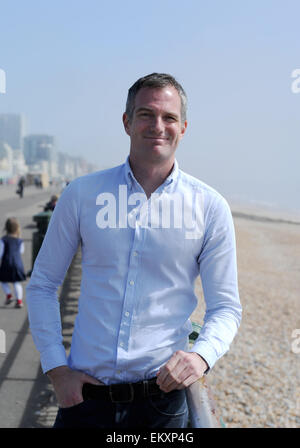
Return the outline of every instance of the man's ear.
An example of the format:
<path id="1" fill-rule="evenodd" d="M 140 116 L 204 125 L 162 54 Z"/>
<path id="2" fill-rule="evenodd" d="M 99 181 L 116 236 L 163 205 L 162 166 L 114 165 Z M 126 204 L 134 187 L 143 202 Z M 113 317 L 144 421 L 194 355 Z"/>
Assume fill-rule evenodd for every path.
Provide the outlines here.
<path id="1" fill-rule="evenodd" d="M 124 113 L 122 117 L 124 128 L 126 133 L 130 136 L 130 124 L 129 119 L 126 113 L 124 111 Z"/>
<path id="2" fill-rule="evenodd" d="M 181 139 L 184 135 L 187 127 L 187 122 L 186 120 L 182 126 L 181 131 Z"/>

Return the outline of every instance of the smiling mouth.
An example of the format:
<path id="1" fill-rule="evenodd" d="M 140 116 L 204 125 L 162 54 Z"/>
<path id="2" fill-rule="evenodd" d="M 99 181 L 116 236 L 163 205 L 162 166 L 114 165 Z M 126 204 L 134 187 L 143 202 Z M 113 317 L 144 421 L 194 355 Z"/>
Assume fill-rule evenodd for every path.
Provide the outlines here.
<path id="1" fill-rule="evenodd" d="M 160 141 L 164 141 L 168 139 L 167 138 L 159 137 L 145 137 L 145 139 L 156 140 Z"/>

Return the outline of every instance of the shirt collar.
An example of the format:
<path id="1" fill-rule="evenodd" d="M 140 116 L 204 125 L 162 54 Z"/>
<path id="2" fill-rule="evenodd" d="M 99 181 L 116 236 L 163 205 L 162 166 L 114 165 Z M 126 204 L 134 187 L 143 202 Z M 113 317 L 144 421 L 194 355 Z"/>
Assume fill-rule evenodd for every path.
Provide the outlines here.
<path id="1" fill-rule="evenodd" d="M 125 178 L 128 186 L 131 190 L 133 182 L 136 181 L 130 166 L 129 160 L 129 156 L 128 156 L 125 163 Z"/>
<path id="2" fill-rule="evenodd" d="M 125 166 L 125 177 L 128 187 L 131 189 L 134 182 L 137 182 L 132 171 L 129 161 L 129 156 L 128 156 L 125 163 L 124 168 Z M 177 179 L 179 171 L 179 168 L 177 160 L 175 159 L 172 171 L 171 172 L 162 185 L 166 187 L 172 184 Z"/>
<path id="3" fill-rule="evenodd" d="M 179 169 L 178 163 L 176 159 L 175 159 L 173 168 L 170 174 L 167 178 L 164 183 L 165 186 L 169 185 L 175 181 L 176 181 L 177 177 L 178 177 Z"/>

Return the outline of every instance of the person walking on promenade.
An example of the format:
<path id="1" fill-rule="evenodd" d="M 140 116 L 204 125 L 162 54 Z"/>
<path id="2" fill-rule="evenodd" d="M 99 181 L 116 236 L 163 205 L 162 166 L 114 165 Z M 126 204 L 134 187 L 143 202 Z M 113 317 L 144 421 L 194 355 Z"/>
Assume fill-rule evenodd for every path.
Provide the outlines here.
<path id="1" fill-rule="evenodd" d="M 17 194 L 19 194 L 20 198 L 23 198 L 25 183 L 25 178 L 22 176 L 19 181 L 18 184 Z"/>
<path id="2" fill-rule="evenodd" d="M 6 236 L 2 237 L 0 241 L 0 257 L 1 261 L 0 268 L 0 280 L 3 290 L 6 295 L 6 300 L 5 304 L 8 305 L 13 302 L 9 283 L 12 283 L 16 299 L 15 306 L 17 308 L 23 308 L 23 290 L 21 282 L 27 279 L 26 278 L 22 258 L 21 256 L 24 252 L 24 243 L 20 236 L 20 223 L 14 218 L 7 219 L 5 224 Z"/>
<path id="3" fill-rule="evenodd" d="M 226 200 L 210 186 L 180 170 L 174 153 L 187 128 L 185 91 L 172 75 L 153 73 L 136 81 L 129 90 L 123 121 L 124 128 L 130 139 L 129 155 L 125 163 L 116 167 L 77 178 L 65 188 L 53 212 L 45 238 L 36 260 L 26 294 L 32 335 L 41 356 L 42 368 L 52 382 L 59 406 L 54 427 L 110 427 L 178 428 L 187 425 L 186 388 L 209 371 L 230 346 L 241 321 L 241 307 L 238 290 L 235 240 L 232 216 Z M 57 291 L 80 244 L 82 255 L 82 276 L 78 309 L 68 358 L 63 345 Z M 189 335 L 192 331 L 190 316 L 198 304 L 193 284 L 200 273 L 206 305 L 206 312 L 202 329 L 192 348 L 188 346 Z"/>

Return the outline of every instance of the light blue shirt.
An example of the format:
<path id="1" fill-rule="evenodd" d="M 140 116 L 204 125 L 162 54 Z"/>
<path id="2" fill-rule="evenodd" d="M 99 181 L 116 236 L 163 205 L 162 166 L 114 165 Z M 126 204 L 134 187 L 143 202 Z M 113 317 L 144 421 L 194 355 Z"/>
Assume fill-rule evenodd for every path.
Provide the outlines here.
<path id="1" fill-rule="evenodd" d="M 228 350 L 240 324 L 241 308 L 238 291 L 234 226 L 229 206 L 220 194 L 202 182 L 180 170 L 176 161 L 170 175 L 148 200 L 134 176 L 127 158 L 126 163 L 117 167 L 83 176 L 70 183 L 61 196 L 52 215 L 46 236 L 34 265 L 34 269 L 27 290 L 27 300 L 31 332 L 37 348 L 40 352 L 43 372 L 67 363 L 73 369 L 82 371 L 107 384 L 138 381 L 154 377 L 159 368 L 178 350 L 188 350 L 188 337 L 192 329 L 190 316 L 197 306 L 197 298 L 194 291 L 195 281 L 200 273 L 206 305 L 206 313 L 202 330 L 191 351 L 199 353 L 211 367 Z M 67 359 L 62 340 L 60 312 L 57 291 L 80 244 L 82 255 L 82 271 L 81 288 L 70 353 Z"/>

